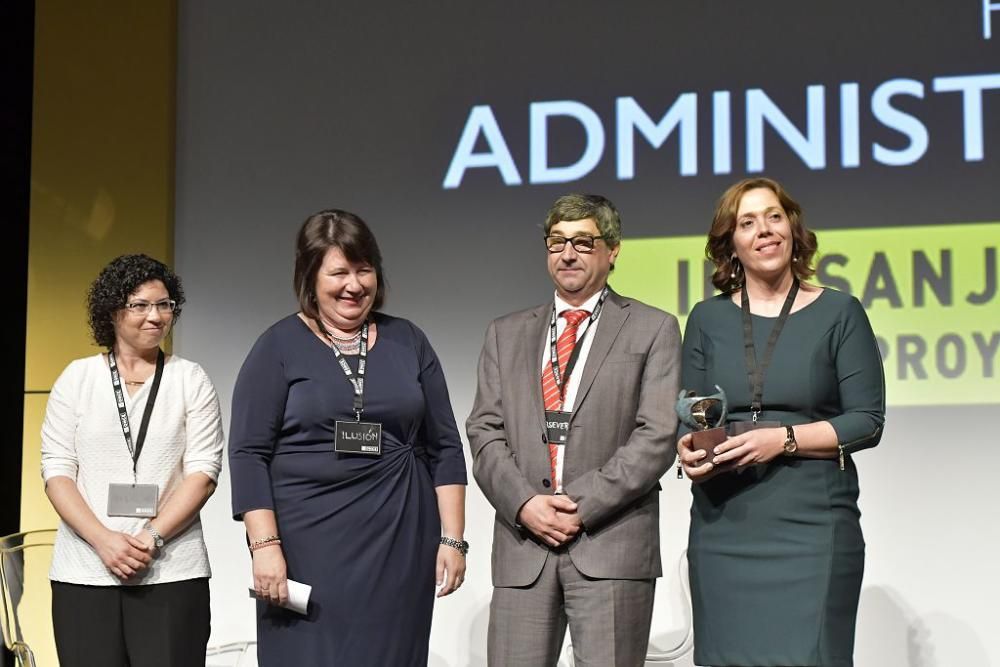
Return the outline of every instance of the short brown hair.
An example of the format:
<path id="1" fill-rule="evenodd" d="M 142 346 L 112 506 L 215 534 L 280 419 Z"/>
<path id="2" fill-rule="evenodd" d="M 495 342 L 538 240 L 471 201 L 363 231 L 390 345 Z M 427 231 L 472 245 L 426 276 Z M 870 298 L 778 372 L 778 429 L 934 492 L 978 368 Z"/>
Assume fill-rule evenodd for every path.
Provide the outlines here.
<path id="1" fill-rule="evenodd" d="M 706 256 L 716 266 L 711 280 L 716 288 L 728 293 L 740 288 L 743 282 L 743 271 L 737 271 L 733 259 L 735 252 L 732 239 L 740 201 L 748 191 L 761 188 L 770 190 L 775 194 L 789 219 L 793 242 L 793 254 L 792 272 L 800 280 L 806 280 L 815 273 L 812 261 L 818 246 L 815 234 L 805 226 L 801 207 L 777 181 L 763 177 L 742 180 L 728 188 L 718 201 L 705 250 Z"/>
<path id="2" fill-rule="evenodd" d="M 315 295 L 316 276 L 328 250 L 335 247 L 340 249 L 348 261 L 369 265 L 376 271 L 377 287 L 372 309 L 377 311 L 383 305 L 387 288 L 380 251 L 374 235 L 368 226 L 359 216 L 343 210 L 329 209 L 318 212 L 305 220 L 297 236 L 294 278 L 294 287 L 301 311 L 306 316 L 314 319 L 318 317 Z"/>
<path id="3" fill-rule="evenodd" d="M 601 195 L 583 194 L 569 194 L 559 198 L 548 211 L 544 228 L 545 234 L 548 235 L 552 227 L 560 221 L 576 221 L 590 218 L 594 219 L 606 245 L 611 248 L 618 247 L 621 237 L 621 222 L 619 213 L 611 201 Z"/>

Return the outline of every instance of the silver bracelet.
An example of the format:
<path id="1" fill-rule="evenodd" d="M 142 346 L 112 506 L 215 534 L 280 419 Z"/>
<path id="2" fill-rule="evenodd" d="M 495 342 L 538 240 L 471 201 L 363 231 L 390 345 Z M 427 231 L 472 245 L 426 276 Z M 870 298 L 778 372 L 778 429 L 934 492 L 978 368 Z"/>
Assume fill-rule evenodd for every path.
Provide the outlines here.
<path id="1" fill-rule="evenodd" d="M 451 547 L 459 551 L 464 558 L 469 550 L 469 542 L 462 540 L 457 540 L 443 535 L 440 539 L 440 544 Z"/>

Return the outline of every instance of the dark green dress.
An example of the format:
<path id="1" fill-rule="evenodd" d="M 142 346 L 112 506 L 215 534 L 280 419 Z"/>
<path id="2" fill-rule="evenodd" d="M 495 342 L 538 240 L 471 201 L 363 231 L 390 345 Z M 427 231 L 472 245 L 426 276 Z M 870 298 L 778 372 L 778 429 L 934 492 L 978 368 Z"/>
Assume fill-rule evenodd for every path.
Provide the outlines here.
<path id="1" fill-rule="evenodd" d="M 831 423 L 845 454 L 843 471 L 839 461 L 780 456 L 772 462 L 694 484 L 688 554 L 694 614 L 695 664 L 710 666 L 808 666 L 843 667 L 852 665 L 855 623 L 864 565 L 865 545 L 859 522 L 857 471 L 850 453 L 878 444 L 884 419 L 884 382 L 882 364 L 872 329 L 861 304 L 849 295 L 826 288 L 813 303 L 790 315 L 779 339 L 764 381 L 762 419 L 793 425 L 825 420 Z M 750 420 L 750 390 L 745 367 L 741 309 L 724 294 L 698 304 L 688 319 L 683 347 L 683 387 L 712 394 L 717 383 L 729 398 L 731 422 Z M 776 318 L 753 316 L 753 334 L 759 364 Z"/>

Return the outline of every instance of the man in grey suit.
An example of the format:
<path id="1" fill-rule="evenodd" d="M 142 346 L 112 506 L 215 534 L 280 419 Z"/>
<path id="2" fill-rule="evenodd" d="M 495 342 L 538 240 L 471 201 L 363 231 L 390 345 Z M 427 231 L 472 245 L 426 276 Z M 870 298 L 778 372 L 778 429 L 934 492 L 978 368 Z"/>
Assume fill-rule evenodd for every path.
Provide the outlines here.
<path id="1" fill-rule="evenodd" d="M 658 481 L 675 457 L 676 418 L 672 406 L 678 392 L 681 335 L 674 316 L 610 291 L 606 284 L 620 249 L 620 217 L 609 199 L 593 195 L 568 195 L 557 200 L 544 223 L 549 272 L 555 284 L 554 301 L 497 319 L 489 326 L 479 363 L 477 396 L 467 424 L 476 480 L 496 511 L 492 559 L 494 592 L 491 604 L 487 652 L 490 666 L 555 666 L 568 623 L 577 666 L 643 666 L 652 614 L 655 578 L 661 575 L 658 520 Z"/>

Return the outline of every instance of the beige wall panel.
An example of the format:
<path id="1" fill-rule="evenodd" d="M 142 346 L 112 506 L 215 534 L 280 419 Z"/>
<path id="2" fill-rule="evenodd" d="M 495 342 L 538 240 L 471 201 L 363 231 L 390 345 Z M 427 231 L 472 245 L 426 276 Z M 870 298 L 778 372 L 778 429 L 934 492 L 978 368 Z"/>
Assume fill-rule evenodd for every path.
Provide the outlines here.
<path id="1" fill-rule="evenodd" d="M 90 340 L 85 307 L 86 290 L 103 265 L 121 253 L 144 252 L 172 264 L 173 230 L 176 33 L 176 4 L 174 0 L 95 2 L 80 3 L 67 0 L 38 0 L 36 14 L 31 205 L 25 386 L 26 392 L 47 392 L 63 369 L 73 359 L 93 354 L 98 350 Z M 40 475 L 40 429 L 48 393 L 25 394 L 22 482 L 21 530 L 55 526 L 58 519 L 45 497 Z"/>
<path id="2" fill-rule="evenodd" d="M 87 333 L 84 303 L 87 287 L 101 267 L 113 257 L 126 252 L 145 252 L 170 263 L 172 259 L 172 232 L 176 19 L 174 2 L 87 2 L 42 0 L 37 3 L 32 165 L 31 221 L 25 390 L 47 390 L 69 360 L 95 352 Z"/>
<path id="3" fill-rule="evenodd" d="M 40 435 L 48 394 L 30 394 L 25 396 L 24 407 L 24 445 L 22 459 L 22 495 L 20 527 L 22 531 L 36 530 L 57 527 L 59 519 L 46 497 L 40 470 Z"/>

